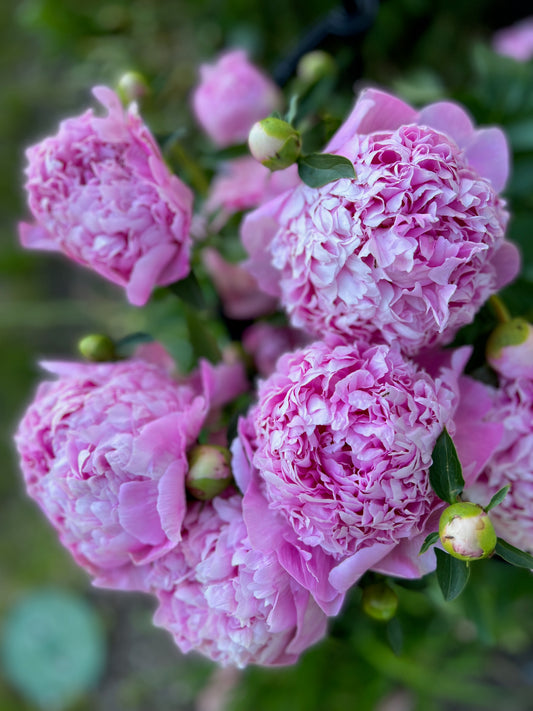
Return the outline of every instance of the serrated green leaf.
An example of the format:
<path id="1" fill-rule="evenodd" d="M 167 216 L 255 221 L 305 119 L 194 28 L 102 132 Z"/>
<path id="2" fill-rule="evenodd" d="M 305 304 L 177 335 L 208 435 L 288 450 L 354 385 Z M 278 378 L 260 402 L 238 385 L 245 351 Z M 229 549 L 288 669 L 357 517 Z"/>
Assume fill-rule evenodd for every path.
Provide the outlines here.
<path id="1" fill-rule="evenodd" d="M 321 187 L 330 182 L 343 178 L 348 178 L 352 179 L 356 178 L 355 170 L 351 161 L 344 157 L 331 154 L 319 153 L 314 153 L 301 157 L 298 161 L 298 172 L 301 179 L 304 183 L 313 188 Z"/>
<path id="2" fill-rule="evenodd" d="M 533 557 L 528 553 L 513 546 L 501 538 L 498 537 L 495 549 L 496 554 L 507 562 L 515 566 L 529 569 L 533 569 Z"/>
<path id="3" fill-rule="evenodd" d="M 507 494 L 510 488 L 510 483 L 500 489 L 491 499 L 489 503 L 485 508 L 485 512 L 487 513 L 502 502 Z"/>
<path id="4" fill-rule="evenodd" d="M 439 532 L 433 532 L 428 535 L 424 541 L 420 549 L 419 554 L 420 555 L 424 553 L 433 545 L 439 540 Z"/>
<path id="5" fill-rule="evenodd" d="M 470 573 L 470 569 L 467 563 L 454 557 L 439 549 L 435 549 L 435 553 L 437 560 L 437 579 L 445 600 L 450 601 L 456 598 L 462 592 L 468 581 Z"/>
<path id="6" fill-rule="evenodd" d="M 456 502 L 457 498 L 463 490 L 465 483 L 462 474 L 462 468 L 453 441 L 445 428 L 437 440 L 432 455 L 433 462 L 430 468 L 429 473 L 430 484 L 439 498 L 451 504 Z"/>

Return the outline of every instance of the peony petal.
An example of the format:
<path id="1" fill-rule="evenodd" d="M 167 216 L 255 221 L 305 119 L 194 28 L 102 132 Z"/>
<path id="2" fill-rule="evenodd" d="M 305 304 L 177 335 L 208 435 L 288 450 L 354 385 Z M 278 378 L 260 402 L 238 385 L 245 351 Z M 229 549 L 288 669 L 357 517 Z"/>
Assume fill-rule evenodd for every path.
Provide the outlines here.
<path id="1" fill-rule="evenodd" d="M 476 131 L 471 141 L 466 147 L 465 152 L 469 162 L 480 175 L 488 179 L 492 184 L 496 192 L 502 191 L 506 184 L 510 169 L 510 152 L 506 137 L 501 129 L 493 127 Z"/>
<path id="2" fill-rule="evenodd" d="M 495 254 L 492 260 L 496 273 L 496 289 L 499 290 L 506 286 L 517 277 L 521 266 L 521 257 L 519 248 L 513 242 L 504 242 L 499 250 Z"/>
<path id="3" fill-rule="evenodd" d="M 178 245 L 168 244 L 162 244 L 152 249 L 142 257 L 136 261 L 130 276 L 129 281 L 126 287 L 126 292 L 129 302 L 136 306 L 142 306 L 146 304 L 154 287 L 157 283 L 161 273 L 164 269 L 168 268 L 168 263 L 174 256 L 178 254 Z M 181 274 L 182 278 L 186 274 Z"/>
<path id="4" fill-rule="evenodd" d="M 457 104 L 450 102 L 438 102 L 429 105 L 420 111 L 417 117 L 417 123 L 437 130 L 450 137 L 456 142 L 459 147 L 464 147 L 471 140 L 474 133 L 474 127 L 470 118 L 466 112 Z"/>
<path id="5" fill-rule="evenodd" d="M 118 513 L 120 523 L 127 532 L 141 542 L 148 545 L 157 546 L 164 542 L 165 538 L 156 506 L 157 496 L 157 486 L 152 480 L 144 480 L 140 481 L 128 481 L 121 485 L 118 498 Z"/>
<path id="6" fill-rule="evenodd" d="M 366 572 L 377 565 L 389 552 L 395 548 L 395 544 L 380 544 L 376 543 L 360 550 L 358 552 L 344 560 L 331 570 L 329 574 L 329 581 L 334 588 L 339 592 L 344 593 Z"/>
<path id="7" fill-rule="evenodd" d="M 52 236 L 43 228 L 36 224 L 31 224 L 22 222 L 18 224 L 19 230 L 19 237 L 22 246 L 28 249 L 36 249 L 50 251 L 61 251 L 61 248 L 58 243 L 54 241 Z"/>
<path id="8" fill-rule="evenodd" d="M 356 134 L 362 135 L 383 130 L 394 130 L 403 124 L 412 122 L 416 115 L 414 109 L 398 98 L 385 92 L 374 89 L 367 89 L 362 91 L 351 113 L 341 127 L 334 135 L 326 147 L 325 152 L 341 153 L 344 146 L 349 143 Z"/>

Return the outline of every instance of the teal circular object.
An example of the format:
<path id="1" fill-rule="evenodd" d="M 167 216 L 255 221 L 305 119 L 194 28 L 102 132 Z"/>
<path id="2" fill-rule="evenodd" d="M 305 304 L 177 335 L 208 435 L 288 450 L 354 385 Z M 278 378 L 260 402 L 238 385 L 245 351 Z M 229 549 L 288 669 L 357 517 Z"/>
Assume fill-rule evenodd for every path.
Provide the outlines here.
<path id="1" fill-rule="evenodd" d="M 43 709 L 62 709 L 78 696 L 92 688 L 98 681 L 104 668 L 106 644 L 101 621 L 91 606 L 79 597 L 60 590 L 40 590 L 27 596 L 8 611 L 3 627 L 0 652 L 4 675 L 22 695 Z"/>

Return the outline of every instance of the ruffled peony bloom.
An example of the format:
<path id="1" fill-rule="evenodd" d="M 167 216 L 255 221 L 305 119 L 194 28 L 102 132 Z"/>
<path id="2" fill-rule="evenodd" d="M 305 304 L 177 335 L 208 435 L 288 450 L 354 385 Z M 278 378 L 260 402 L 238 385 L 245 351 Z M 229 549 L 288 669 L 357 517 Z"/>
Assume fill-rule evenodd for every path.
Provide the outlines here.
<path id="1" fill-rule="evenodd" d="M 201 388 L 194 381 L 178 383 L 159 365 L 137 360 L 104 364 L 50 363 L 43 364 L 58 379 L 41 384 L 16 433 L 16 441 L 27 489 L 59 532 L 61 541 L 78 563 L 96 577 L 96 584 L 107 587 L 129 588 L 133 567 L 158 558 L 181 540 L 181 528 L 186 509 L 185 478 L 188 469 L 187 451 L 196 441 L 211 407 L 222 402 L 221 395 L 230 395 L 231 378 L 225 366 L 220 374 L 225 382 L 217 385 L 218 370 L 203 364 Z"/>
<path id="2" fill-rule="evenodd" d="M 200 84 L 195 88 L 192 98 L 194 111 L 198 122 L 216 145 L 222 147 L 245 142 L 252 125 L 280 107 L 281 95 L 279 90 L 269 77 L 264 74 L 249 61 L 247 54 L 244 50 L 234 50 L 224 54 L 213 64 L 205 64 L 200 66 Z"/>
<path id="3" fill-rule="evenodd" d="M 192 504 L 184 521 L 182 542 L 178 548 L 153 563 L 146 579 L 150 589 L 157 594 L 160 604 L 154 618 L 155 624 L 169 630 L 183 653 L 194 649 L 223 665 L 245 666 L 252 663 L 263 665 L 285 665 L 295 663 L 302 651 L 323 637 L 326 631 L 326 617 L 310 596 L 279 564 L 274 553 L 262 553 L 251 546 L 242 517 L 242 499 L 238 494 L 227 498 L 217 498 L 207 504 Z"/>
<path id="4" fill-rule="evenodd" d="M 276 372 L 259 386 L 258 403 L 240 423 L 239 438 L 233 443 L 234 477 L 244 493 L 243 512 L 252 544 L 265 552 L 274 549 L 286 570 L 311 592 L 327 614 L 336 614 L 342 602 L 342 593 L 370 568 L 405 577 L 417 577 L 432 568 L 433 556 L 417 556 L 425 533 L 436 529 L 442 504 L 430 487 L 428 474 L 435 442 L 445 425 L 454 433 L 452 418 L 458 402 L 458 377 L 469 351 L 462 349 L 442 363 L 436 378 L 402 357 L 399 352 L 384 345 L 331 345 L 318 342 L 279 359 Z"/>
<path id="5" fill-rule="evenodd" d="M 513 25 L 500 30 L 494 34 L 492 44 L 494 50 L 498 53 L 512 58 L 521 62 L 525 62 L 533 58 L 533 17 L 528 17 Z"/>
<path id="6" fill-rule="evenodd" d="M 460 327 L 469 322 L 486 299 L 515 276 L 519 267 L 518 250 L 503 238 L 508 215 L 497 193 L 504 187 L 508 171 L 508 149 L 503 133 L 495 127 L 477 131 L 461 107 L 447 102 L 433 104 L 418 112 L 394 97 L 373 89 L 364 91 L 351 114 L 325 150 L 348 157 L 355 165 L 356 180 L 342 179 L 316 189 L 303 185 L 274 199 L 246 217 L 241 236 L 250 256 L 249 268 L 267 294 L 279 295 L 294 325 L 320 335 L 333 332 L 349 343 L 361 337 L 396 343 L 409 355 L 424 348 L 449 342 Z"/>
<path id="7" fill-rule="evenodd" d="M 505 381 L 498 391 L 486 388 L 488 394 L 493 400 L 492 409 L 488 411 L 487 420 L 503 424 L 503 436 L 493 455 L 489 460 L 482 473 L 465 491 L 465 497 L 484 506 L 488 504 L 493 495 L 500 489 L 510 483 L 511 488 L 502 503 L 491 510 L 490 516 L 497 534 L 513 545 L 533 554 L 533 380 L 526 378 L 520 378 L 510 381 Z"/>
<path id="8" fill-rule="evenodd" d="M 192 193 L 179 179 L 169 173 L 155 141 L 137 113 L 134 105 L 126 112 L 114 93 L 106 87 L 96 87 L 92 92 L 108 111 L 107 117 L 96 117 L 91 109 L 81 116 L 63 121 L 57 135 L 44 140 L 27 150 L 28 166 L 26 170 L 29 206 L 36 223 L 19 225 L 21 242 L 26 248 L 60 251 L 75 261 L 94 270 L 107 279 L 125 288 L 128 300 L 137 307 L 145 304 L 154 286 L 165 286 L 186 276 L 189 272 L 190 228 L 192 208 Z"/>

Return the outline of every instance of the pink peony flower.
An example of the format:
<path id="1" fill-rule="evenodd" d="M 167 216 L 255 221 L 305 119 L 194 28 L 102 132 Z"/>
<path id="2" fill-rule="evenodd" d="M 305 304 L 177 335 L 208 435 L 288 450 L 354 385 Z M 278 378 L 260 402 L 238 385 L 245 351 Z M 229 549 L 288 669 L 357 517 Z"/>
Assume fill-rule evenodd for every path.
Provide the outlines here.
<path id="1" fill-rule="evenodd" d="M 242 237 L 250 256 L 249 269 L 265 292 L 280 296 L 294 326 L 319 334 L 336 333 L 349 343 L 361 337 L 397 343 L 408 355 L 451 340 L 461 326 L 471 321 L 484 300 L 516 276 L 519 266 L 518 250 L 503 238 L 508 215 L 497 192 L 503 188 L 508 174 L 508 149 L 503 133 L 495 127 L 477 131 L 462 108 L 449 102 L 435 103 L 418 112 L 394 97 L 376 90 L 363 91 L 349 117 L 325 150 L 348 157 L 355 164 L 356 180 L 342 179 L 316 189 L 303 185 L 275 198 L 248 215 L 243 222 Z"/>
<path id="2" fill-rule="evenodd" d="M 256 322 L 247 328 L 243 335 L 242 342 L 244 350 L 251 355 L 260 376 L 267 377 L 274 372 L 277 360 L 281 355 L 310 343 L 305 333 L 285 326 L 277 326 L 264 322 Z"/>
<path id="3" fill-rule="evenodd" d="M 465 497 L 483 506 L 487 505 L 494 494 L 505 485 L 510 484 L 511 488 L 502 503 L 491 510 L 490 516 L 497 534 L 508 542 L 533 554 L 533 380 L 526 378 L 520 378 L 504 382 L 498 391 L 486 388 L 488 395 L 493 401 L 493 407 L 488 411 L 487 420 L 503 425 L 503 435 L 499 444 L 480 475 L 465 491 Z"/>
<path id="4" fill-rule="evenodd" d="M 212 231 L 216 231 L 222 227 L 232 215 L 238 212 L 251 209 L 293 187 L 299 184 L 298 172 L 295 165 L 284 170 L 273 173 L 250 156 L 243 156 L 223 163 L 220 170 L 216 175 L 211 186 L 209 196 L 204 208 L 206 215 L 212 215 L 218 212 L 211 226 Z"/>
<path id="5" fill-rule="evenodd" d="M 205 64 L 200 67 L 200 83 L 194 91 L 192 98 L 194 111 L 198 122 L 217 146 L 222 147 L 245 142 L 251 127 L 257 121 L 267 116 L 281 105 L 281 96 L 279 90 L 269 77 L 264 74 L 250 62 L 244 50 L 234 50 L 221 55 L 215 64 Z"/>
<path id="6" fill-rule="evenodd" d="M 230 319 L 248 319 L 269 313 L 275 310 L 277 306 L 277 299 L 266 294 L 258 288 L 256 281 L 241 265 L 227 262 L 216 249 L 207 246 L 202 252 L 202 259 L 205 266 L 221 299 L 224 312 Z"/>
<path id="7" fill-rule="evenodd" d="M 222 386 L 217 384 L 218 370 L 203 364 L 201 388 L 194 381 L 178 383 L 168 373 L 164 366 L 136 360 L 105 364 L 47 363 L 44 367 L 59 378 L 40 385 L 19 426 L 15 439 L 28 492 L 37 502 L 59 533 L 61 541 L 78 563 L 96 577 L 96 584 L 107 587 L 130 588 L 133 567 L 158 558 L 181 541 L 181 528 L 186 509 L 185 478 L 188 469 L 187 451 L 196 441 L 211 406 L 220 404 L 221 387 L 230 395 L 231 378 L 225 366 L 220 374 L 226 380 Z"/>
<path id="8" fill-rule="evenodd" d="M 239 438 L 233 443 L 234 477 L 244 493 L 243 512 L 252 544 L 263 551 L 276 550 L 282 567 L 311 592 L 326 614 L 336 614 L 342 602 L 342 594 L 369 568 L 404 577 L 417 577 L 433 567 L 433 555 L 417 557 L 425 533 L 436 529 L 442 504 L 430 487 L 428 474 L 434 445 L 445 425 L 454 431 L 452 419 L 458 400 L 458 375 L 469 353 L 462 349 L 441 365 L 436 379 L 386 345 L 347 345 L 318 342 L 279 359 L 276 372 L 259 386 L 258 403 L 240 423 Z"/>
<path id="9" fill-rule="evenodd" d="M 186 276 L 189 272 L 190 228 L 193 194 L 179 179 L 169 173 L 155 141 L 132 105 L 128 111 L 124 111 L 117 96 L 107 87 L 96 87 L 92 92 L 108 111 L 107 117 L 96 117 L 91 109 L 80 116 L 62 121 L 57 135 L 44 140 L 27 150 L 28 166 L 26 170 L 29 207 L 35 219 L 35 224 L 20 223 L 21 243 L 27 248 L 60 251 L 75 261 L 91 268 L 107 279 L 125 288 L 128 300 L 137 307 L 145 304 L 154 286 L 165 286 Z"/>
<path id="10" fill-rule="evenodd" d="M 525 62 L 533 58 L 533 17 L 528 17 L 514 24 L 495 33 L 493 37 L 492 45 L 495 52 L 512 58 L 521 62 Z"/>
<path id="11" fill-rule="evenodd" d="M 279 564 L 274 553 L 262 553 L 251 546 L 242 517 L 242 499 L 238 494 L 227 498 L 216 498 L 208 504 L 193 504 L 185 517 L 183 539 L 179 547 L 153 563 L 146 579 L 152 591 L 156 593 L 160 604 L 154 618 L 155 623 L 171 632 L 177 644 L 184 653 L 194 649 L 223 665 L 245 666 L 250 663 L 265 665 L 285 665 L 295 663 L 302 651 L 323 637 L 326 631 L 326 617 L 310 596 Z"/>

